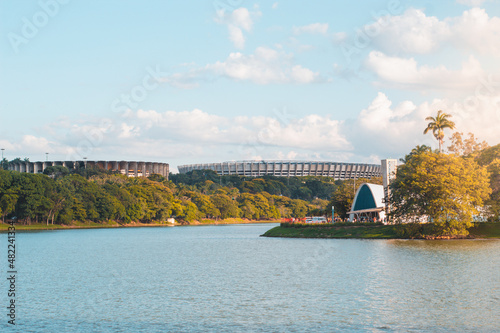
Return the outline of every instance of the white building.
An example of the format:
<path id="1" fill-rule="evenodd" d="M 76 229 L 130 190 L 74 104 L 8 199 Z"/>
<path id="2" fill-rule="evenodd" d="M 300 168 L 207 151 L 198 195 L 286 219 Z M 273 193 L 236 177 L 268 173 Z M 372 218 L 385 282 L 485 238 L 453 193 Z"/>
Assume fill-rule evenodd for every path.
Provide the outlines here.
<path id="1" fill-rule="evenodd" d="M 364 183 L 358 188 L 350 212 L 348 212 L 350 221 L 361 221 L 372 222 L 375 220 L 384 220 L 386 216 L 385 210 L 384 193 L 384 185 Z"/>
<path id="2" fill-rule="evenodd" d="M 388 213 L 390 212 L 390 204 L 388 199 L 390 196 L 390 183 L 396 178 L 397 163 L 397 159 L 386 159 L 381 161 L 381 169 L 383 181 L 383 185 L 364 183 L 359 187 L 355 195 L 351 209 L 352 210 L 348 212 L 350 221 L 385 221 Z"/>

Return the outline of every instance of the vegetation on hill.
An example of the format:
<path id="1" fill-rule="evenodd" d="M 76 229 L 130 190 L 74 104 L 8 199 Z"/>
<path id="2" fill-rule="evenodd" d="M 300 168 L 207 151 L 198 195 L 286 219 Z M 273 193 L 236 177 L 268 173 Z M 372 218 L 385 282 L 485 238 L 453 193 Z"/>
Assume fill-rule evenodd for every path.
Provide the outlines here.
<path id="1" fill-rule="evenodd" d="M 124 224 L 135 222 L 148 223 L 165 221 L 171 217 L 185 223 L 203 219 L 213 219 L 242 218 L 254 220 L 271 219 L 278 219 L 282 217 L 303 217 L 321 210 L 327 201 L 311 197 L 312 190 L 317 188 L 319 193 L 325 193 L 336 185 L 328 182 L 321 182 L 316 179 L 290 180 L 291 186 L 283 179 L 240 179 L 236 177 L 229 179 L 222 179 L 212 172 L 204 172 L 172 177 L 175 181 L 170 181 L 159 175 L 153 175 L 148 178 L 131 178 L 118 174 L 92 168 L 73 173 L 62 166 L 46 168 L 44 174 L 34 174 L 0 170 L 0 215 L 3 219 L 16 217 L 24 223 L 70 224 L 82 221 L 103 222 L 111 220 Z M 301 195 L 312 199 L 308 201 L 295 198 Z M 291 198 L 279 192 L 291 193 Z"/>
<path id="2" fill-rule="evenodd" d="M 214 170 L 196 170 L 183 174 L 172 174 L 169 179 L 176 185 L 181 184 L 193 186 L 201 190 L 209 186 L 220 186 L 237 188 L 242 193 L 250 193 L 254 194 L 264 192 L 274 195 L 279 195 L 288 197 L 292 199 L 299 199 L 309 201 L 316 198 L 324 200 L 328 200 L 341 181 L 334 181 L 333 178 L 316 176 L 294 177 L 279 177 L 268 175 L 257 177 L 249 177 L 233 175 L 229 175 L 219 176 Z"/>

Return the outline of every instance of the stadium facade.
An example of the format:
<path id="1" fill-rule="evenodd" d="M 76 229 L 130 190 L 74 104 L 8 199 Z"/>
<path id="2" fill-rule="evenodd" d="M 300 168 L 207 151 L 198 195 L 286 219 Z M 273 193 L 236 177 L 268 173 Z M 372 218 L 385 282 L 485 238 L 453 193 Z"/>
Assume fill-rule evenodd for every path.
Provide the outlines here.
<path id="1" fill-rule="evenodd" d="M 302 176 L 324 176 L 331 177 L 338 180 L 365 178 L 369 178 L 381 176 L 381 166 L 376 164 L 347 163 L 331 162 L 299 161 L 229 161 L 229 162 L 182 165 L 177 167 L 180 173 L 186 173 L 195 170 L 212 170 L 216 172 L 220 175 L 235 175 L 255 177 L 259 176 L 270 175 L 283 177 Z"/>
<path id="2" fill-rule="evenodd" d="M 52 166 L 62 166 L 72 170 L 83 168 L 100 168 L 105 170 L 119 172 L 130 177 L 147 177 L 153 174 L 160 174 L 168 179 L 169 173 L 169 164 L 157 162 L 131 161 L 91 161 L 85 160 L 83 161 L 53 161 L 35 162 L 21 161 L 11 162 L 9 165 L 9 170 L 31 173 L 43 173 L 46 168 Z"/>

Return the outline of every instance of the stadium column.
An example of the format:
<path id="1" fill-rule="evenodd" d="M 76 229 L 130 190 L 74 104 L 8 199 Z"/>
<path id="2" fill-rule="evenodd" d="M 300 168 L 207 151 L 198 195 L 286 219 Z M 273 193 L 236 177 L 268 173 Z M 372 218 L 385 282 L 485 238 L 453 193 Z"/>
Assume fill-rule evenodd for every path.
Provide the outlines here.
<path id="1" fill-rule="evenodd" d="M 136 161 L 134 162 L 133 163 L 134 167 L 133 172 L 134 170 L 134 177 L 136 177 L 137 179 L 138 175 L 138 162 Z"/>

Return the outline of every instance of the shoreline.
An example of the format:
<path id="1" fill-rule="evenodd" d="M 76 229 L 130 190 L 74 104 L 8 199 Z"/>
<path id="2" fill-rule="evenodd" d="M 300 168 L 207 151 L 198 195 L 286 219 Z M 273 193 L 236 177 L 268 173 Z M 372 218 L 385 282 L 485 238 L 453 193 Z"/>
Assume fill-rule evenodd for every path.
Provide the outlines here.
<path id="1" fill-rule="evenodd" d="M 384 225 L 362 226 L 317 226 L 311 225 L 299 227 L 289 227 L 277 226 L 265 232 L 261 237 L 295 238 L 314 239 L 375 239 L 430 240 L 468 240 L 491 239 L 500 239 L 500 223 L 479 223 L 469 229 L 469 235 L 456 237 L 444 236 L 408 237 L 403 236 L 400 232 L 401 225 Z"/>
<path id="2" fill-rule="evenodd" d="M 259 223 L 263 224 L 268 223 L 279 223 L 279 220 L 251 220 L 231 218 L 217 221 L 208 219 L 200 221 L 194 221 L 188 224 L 174 223 L 175 224 L 167 223 L 147 223 L 133 222 L 126 224 L 122 224 L 115 222 L 105 222 L 101 223 L 91 222 L 81 222 L 70 225 L 65 225 L 38 223 L 33 223 L 29 225 L 17 224 L 15 226 L 15 231 L 32 231 L 57 230 L 92 229 L 128 228 L 153 227 L 175 227 L 198 226 L 225 225 L 238 224 L 255 224 Z M 10 225 L 6 223 L 0 222 L 0 233 L 7 233 Z"/>

